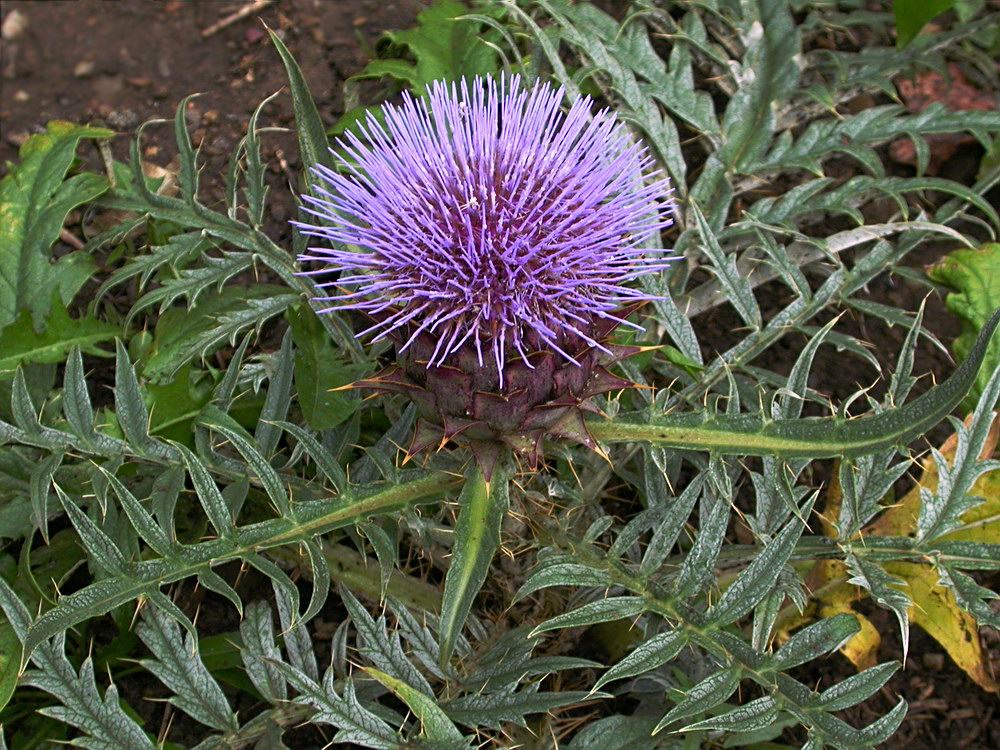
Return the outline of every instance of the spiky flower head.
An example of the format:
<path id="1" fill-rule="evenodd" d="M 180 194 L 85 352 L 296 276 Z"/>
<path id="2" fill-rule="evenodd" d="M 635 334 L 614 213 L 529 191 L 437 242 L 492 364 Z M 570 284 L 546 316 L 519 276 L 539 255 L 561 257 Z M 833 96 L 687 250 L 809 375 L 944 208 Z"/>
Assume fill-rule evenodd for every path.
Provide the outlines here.
<path id="1" fill-rule="evenodd" d="M 669 259 L 665 250 L 647 251 L 643 246 L 670 222 L 668 181 L 648 178 L 652 159 L 607 109 L 593 114 L 590 99 L 581 97 L 564 113 L 560 107 L 565 92 L 543 83 L 528 88 L 516 77 L 432 84 L 424 100 L 405 95 L 402 104 L 382 107 L 383 122 L 374 117 L 339 142 L 342 173 L 318 165 L 312 169 L 325 185 L 303 199 L 319 224 L 297 224 L 302 232 L 331 242 L 331 246 L 313 247 L 299 259 L 323 264 L 306 274 L 340 273 L 337 278 L 317 285 L 336 290 L 321 299 L 332 303 L 328 310 L 356 310 L 366 313 L 373 323 L 358 335 L 393 338 L 404 373 L 420 387 L 454 369 L 475 377 L 475 394 L 490 393 L 508 401 L 523 386 L 547 400 L 554 394 L 550 384 L 524 386 L 525 373 L 552 380 L 554 371 L 566 367 L 583 370 L 570 378 L 586 387 L 600 352 L 606 361 L 618 355 L 607 343 L 607 334 L 619 324 L 631 325 L 622 311 L 650 297 L 628 284 L 639 276 L 663 269 Z M 436 411 L 477 421 L 473 408 L 441 409 Z"/>

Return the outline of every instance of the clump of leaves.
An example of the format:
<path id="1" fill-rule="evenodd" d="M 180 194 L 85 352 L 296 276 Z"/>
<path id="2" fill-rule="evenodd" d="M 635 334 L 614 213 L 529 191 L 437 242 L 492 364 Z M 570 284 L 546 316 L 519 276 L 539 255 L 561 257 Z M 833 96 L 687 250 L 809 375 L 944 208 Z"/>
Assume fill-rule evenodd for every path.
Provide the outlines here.
<path id="1" fill-rule="evenodd" d="M 472 30 L 495 30 L 498 54 L 479 61 L 563 85 L 569 103 L 587 90 L 627 121 L 675 186 L 677 227 L 649 244 L 676 247 L 684 259 L 643 282 L 652 310 L 629 344 L 650 348 L 621 365 L 620 375 L 647 387 L 603 398 L 588 427 L 607 458 L 553 440 L 544 446 L 546 468 L 528 473 L 505 461 L 488 481 L 460 449 L 403 464 L 400 446 L 412 432 L 416 411 L 401 398 L 361 400 L 328 390 L 374 370 L 385 349 L 363 349 L 346 314 L 317 314 L 319 291 L 294 261 L 306 244 L 299 234 L 286 249 L 261 231 L 268 194 L 256 112 L 227 172 L 225 204 L 216 212 L 200 200 L 200 163 L 180 105 L 174 122 L 180 166 L 175 193 L 158 192 L 143 175 L 139 131 L 130 158 L 91 200 L 125 219 L 91 245 L 146 239 L 138 253 L 121 251 L 98 292 L 132 288 L 114 360 L 114 386 L 105 400 L 80 341 L 54 361 L 17 368 L 0 403 L 0 519 L 17 518 L 16 538 L 0 550 L 0 719 L 14 747 L 55 739 L 91 745 L 144 748 L 181 741 L 198 747 L 279 746 L 297 730 L 371 748 L 504 746 L 552 737 L 569 747 L 643 748 L 777 743 L 787 726 L 804 726 L 808 749 L 874 747 L 893 733 L 905 715 L 905 700 L 861 730 L 836 715 L 888 686 L 900 664 L 876 664 L 837 684 L 814 686 L 794 677 L 794 670 L 854 642 L 866 622 L 836 599 L 811 622 L 778 643 L 789 613 L 811 606 L 806 576 L 822 558 L 909 628 L 908 612 L 924 584 L 971 637 L 973 625 L 996 626 L 987 589 L 973 576 L 1000 567 L 996 541 L 976 536 L 997 511 L 977 494 L 997 470 L 984 454 L 1000 390 L 1000 372 L 993 364 L 969 421 L 898 510 L 885 507 L 889 491 L 913 464 L 907 445 L 953 411 L 977 380 L 1000 315 L 977 320 L 977 340 L 949 378 L 912 400 L 914 349 L 928 335 L 920 312 L 881 305 L 861 293 L 884 274 L 920 279 L 906 264 L 912 252 L 932 237 L 980 247 L 1000 220 L 984 195 L 1000 178 L 989 166 L 972 186 L 923 175 L 886 176 L 883 147 L 900 137 L 912 139 L 919 163 L 927 134 L 964 131 L 989 144 L 1000 131 L 997 112 L 907 111 L 890 101 L 851 115 L 845 105 L 861 92 L 880 97 L 895 74 L 917 62 L 944 66 L 956 44 L 972 60 L 995 15 L 918 37 L 902 51 L 890 44 L 891 14 L 872 11 L 864 19 L 876 42 L 854 53 L 823 50 L 813 40 L 837 35 L 849 20 L 828 5 L 798 15 L 785 0 L 727 0 L 712 7 L 633 1 L 615 18 L 589 2 L 538 0 L 468 7 L 431 6 L 423 24 L 446 23 L 476 50 Z M 809 376 L 824 354 L 858 359 L 882 374 L 878 352 L 840 327 L 830 309 L 909 330 L 883 397 L 861 390 L 835 409 Z M 289 49 L 271 37 L 288 74 L 303 164 L 336 168 L 315 103 Z M 456 48 L 435 47 L 418 33 L 395 37 L 414 56 L 400 76 L 458 75 Z M 190 718 L 182 738 L 153 702 L 131 704 L 124 687 L 136 672 L 156 677 L 171 708 Z M 819 533 L 813 461 L 839 457 L 839 490 L 827 490 L 829 526 Z M 724 343 L 696 317 L 718 306 L 735 321 Z M 800 350 L 792 366 L 778 373 L 763 355 L 788 342 Z M 886 198 L 897 210 L 873 222 L 871 203 Z M 72 158 L 48 189 L 58 196 Z M 304 192 L 321 187 L 304 171 Z M 606 647 L 582 655 L 585 641 Z"/>

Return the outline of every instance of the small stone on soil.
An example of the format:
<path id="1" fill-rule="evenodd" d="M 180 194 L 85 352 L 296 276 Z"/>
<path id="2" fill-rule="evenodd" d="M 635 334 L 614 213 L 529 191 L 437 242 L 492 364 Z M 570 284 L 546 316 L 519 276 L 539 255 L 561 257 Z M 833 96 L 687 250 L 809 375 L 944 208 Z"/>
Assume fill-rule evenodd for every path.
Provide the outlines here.
<path id="1" fill-rule="evenodd" d="M 85 78 L 90 76 L 93 74 L 95 67 L 95 63 L 92 61 L 85 60 L 77 63 L 73 70 L 74 77 L 81 78 Z"/>

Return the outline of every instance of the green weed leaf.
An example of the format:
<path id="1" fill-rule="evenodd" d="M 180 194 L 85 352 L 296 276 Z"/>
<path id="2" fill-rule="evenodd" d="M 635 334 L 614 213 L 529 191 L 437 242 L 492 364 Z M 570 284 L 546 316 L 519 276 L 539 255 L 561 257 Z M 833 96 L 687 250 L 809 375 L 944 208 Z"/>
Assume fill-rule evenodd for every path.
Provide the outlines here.
<path id="1" fill-rule="evenodd" d="M 329 336 L 312 310 L 300 306 L 286 311 L 295 345 L 295 384 L 300 406 L 307 424 L 314 430 L 319 431 L 335 427 L 349 418 L 357 410 L 360 400 L 348 392 L 337 390 L 362 377 L 367 368 L 347 362 L 332 343 Z"/>
<path id="2" fill-rule="evenodd" d="M 122 334 L 122 327 L 101 321 L 88 315 L 72 319 L 59 297 L 54 295 L 48 315 L 44 318 L 41 332 L 36 330 L 30 310 L 25 309 L 8 325 L 0 330 L 0 377 L 15 370 L 22 363 L 59 363 L 65 361 L 70 350 L 77 347 L 89 355 L 112 356 L 97 345 Z"/>
<path id="3" fill-rule="evenodd" d="M 897 46 L 904 47 L 910 43 L 930 20 L 954 7 L 956 0 L 893 0 L 893 10 L 896 22 L 897 36 Z"/>
<path id="4" fill-rule="evenodd" d="M 928 275 L 932 280 L 956 290 L 946 296 L 946 303 L 949 310 L 962 320 L 962 334 L 954 341 L 953 348 L 957 359 L 964 360 L 972 348 L 976 337 L 988 322 L 994 310 L 1000 307 L 1000 243 L 989 243 L 978 248 L 972 249 L 963 248 L 952 252 L 944 259 L 928 269 Z M 996 367 L 1000 366 L 1000 338 L 990 344 L 975 384 L 962 405 L 966 411 L 971 411 L 975 406 L 986 384 Z"/>
<path id="5" fill-rule="evenodd" d="M 35 317 L 45 317 L 58 278 L 52 275 L 50 249 L 60 234 L 67 214 L 77 207 L 99 196 L 108 189 L 108 180 L 100 175 L 85 173 L 65 179 L 75 160 L 78 143 L 85 138 L 110 138 L 114 132 L 105 129 L 80 126 L 61 121 L 48 123 L 47 133 L 31 136 L 20 148 L 20 164 L 13 166 L 0 183 L 0 330 L 12 323 L 20 310 L 29 309 Z"/>

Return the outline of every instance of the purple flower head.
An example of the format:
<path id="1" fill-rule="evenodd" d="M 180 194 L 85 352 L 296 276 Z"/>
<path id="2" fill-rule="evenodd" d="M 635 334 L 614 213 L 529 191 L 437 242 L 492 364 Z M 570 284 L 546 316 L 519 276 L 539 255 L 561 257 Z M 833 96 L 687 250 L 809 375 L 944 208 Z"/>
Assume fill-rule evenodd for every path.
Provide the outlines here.
<path id="1" fill-rule="evenodd" d="M 334 247 L 312 247 L 298 259 L 325 264 L 307 274 L 342 273 L 337 280 L 318 284 L 338 290 L 320 299 L 336 303 L 325 311 L 354 309 L 367 313 L 375 323 L 360 335 L 392 336 L 401 354 L 417 339 L 429 335 L 436 341 L 426 367 L 443 366 L 464 347 L 472 347 L 481 367 L 489 357 L 503 378 L 504 362 L 515 356 L 531 368 L 530 354 L 547 349 L 574 363 L 581 347 L 607 348 L 593 336 L 596 321 L 623 323 L 615 311 L 650 296 L 627 285 L 637 277 L 665 269 L 668 250 L 643 250 L 644 243 L 669 224 L 669 188 L 666 179 L 646 180 L 653 160 L 607 109 L 592 115 L 590 99 L 581 98 L 565 113 L 559 109 L 565 92 L 542 83 L 526 89 L 517 77 L 433 84 L 426 100 L 406 96 L 400 106 L 383 106 L 384 124 L 371 116 L 360 129 L 363 139 L 350 133 L 340 142 L 344 175 L 318 165 L 312 171 L 327 184 L 303 199 L 321 224 L 297 224 L 303 233 L 332 241 Z"/>

